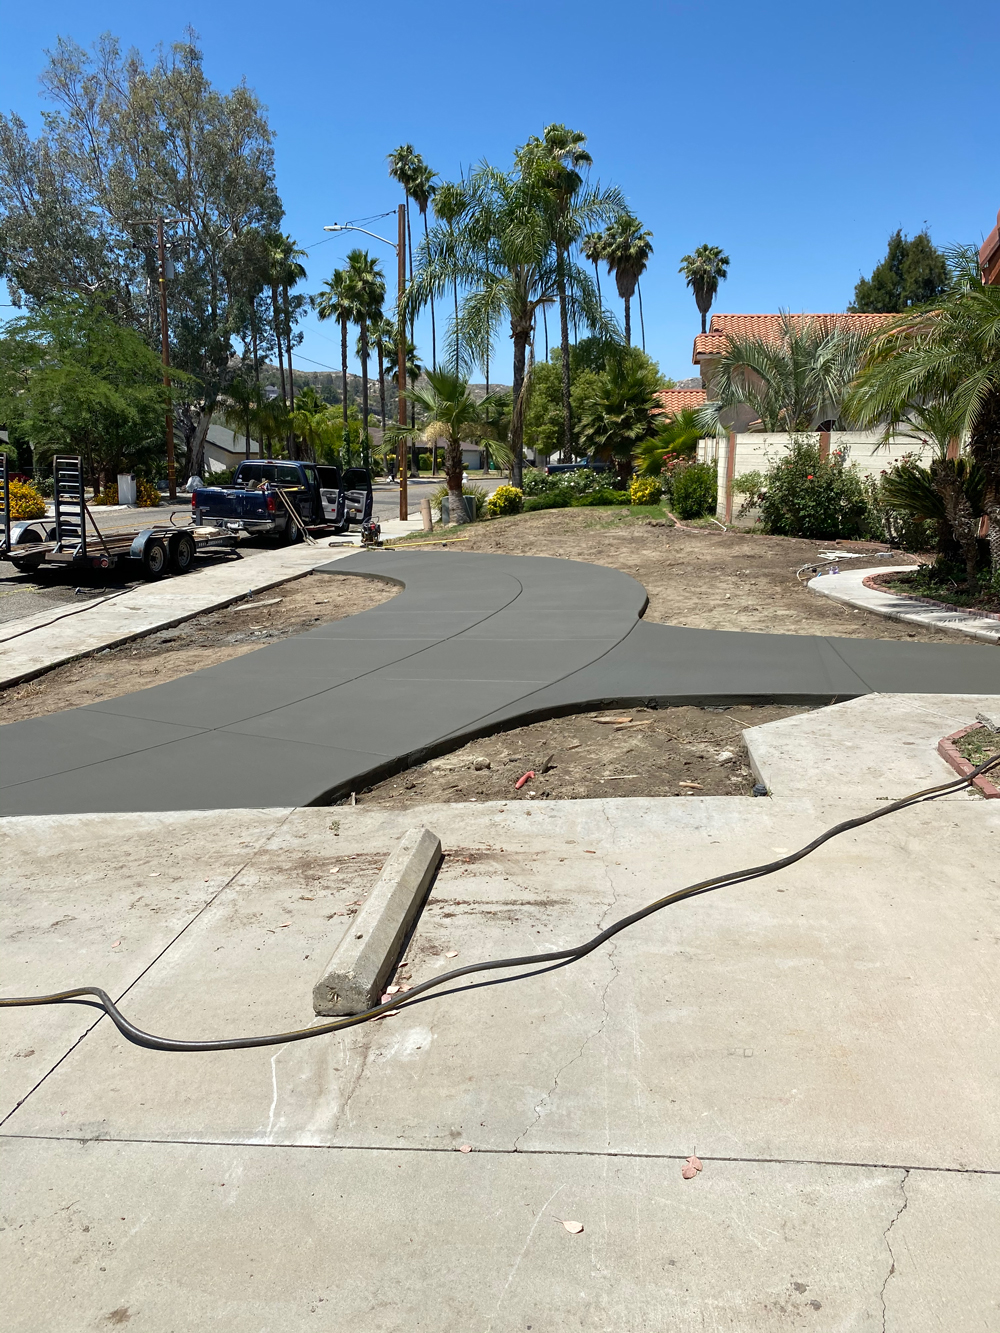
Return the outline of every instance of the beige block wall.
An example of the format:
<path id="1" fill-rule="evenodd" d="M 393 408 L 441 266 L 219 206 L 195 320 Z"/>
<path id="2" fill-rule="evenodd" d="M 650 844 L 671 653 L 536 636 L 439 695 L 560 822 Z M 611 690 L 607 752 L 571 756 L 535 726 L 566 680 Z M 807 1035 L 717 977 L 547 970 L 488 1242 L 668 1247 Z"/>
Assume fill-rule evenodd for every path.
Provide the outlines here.
<path id="1" fill-rule="evenodd" d="M 846 451 L 848 464 L 855 464 L 862 475 L 877 475 L 890 468 L 907 454 L 915 455 L 926 465 L 934 451 L 933 446 L 917 440 L 899 439 L 883 445 L 881 432 L 830 432 L 830 452 Z M 751 433 L 735 435 L 734 479 L 755 471 L 764 472 L 791 449 L 793 437 L 785 433 Z M 716 463 L 718 472 L 718 498 L 717 516 L 723 518 L 726 507 L 726 483 L 730 437 L 719 439 L 705 439 L 699 442 L 697 454 L 699 461 Z M 820 438 L 818 433 L 812 432 L 795 436 L 818 446 Z M 741 498 L 735 495 L 733 506 L 734 517 L 740 508 Z M 744 517 L 752 521 L 754 510 Z"/>

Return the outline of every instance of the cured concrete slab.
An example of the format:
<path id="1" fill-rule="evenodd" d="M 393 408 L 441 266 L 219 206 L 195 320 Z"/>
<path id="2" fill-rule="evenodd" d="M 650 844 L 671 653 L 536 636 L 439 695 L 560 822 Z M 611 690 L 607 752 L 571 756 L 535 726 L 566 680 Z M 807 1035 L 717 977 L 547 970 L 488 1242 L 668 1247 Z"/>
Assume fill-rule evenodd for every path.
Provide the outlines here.
<path id="1" fill-rule="evenodd" d="M 208 1327 L 227 1333 L 404 1333 L 427 1326 L 445 1333 L 572 1329 L 595 1333 L 669 1329 L 674 1333 L 764 1333 L 800 1326 L 818 1333 L 939 1333 L 993 1333 L 999 1282 L 985 1239 L 991 1232 L 1000 1194 L 996 1178 L 816 1165 L 708 1162 L 695 1182 L 682 1181 L 678 1160 L 439 1152 L 321 1150 L 190 1144 L 48 1143 L 15 1138 L 1 1145 L 8 1193 L 4 1234 L 6 1333 L 50 1333 L 128 1325 L 155 1333 Z M 563 1219 L 582 1221 L 583 1233 L 568 1234 Z"/>
<path id="2" fill-rule="evenodd" d="M 386 550 L 353 554 L 328 567 L 333 572 L 383 578 L 404 585 L 401 594 L 379 607 L 177 681 L 58 715 L 58 756 L 48 749 L 52 718 L 18 722 L 4 729 L 1 814 L 13 814 L 319 803 L 328 801 L 474 736 L 527 720 L 594 706 L 632 703 L 831 702 L 872 692 L 1000 694 L 1000 659 L 988 648 L 708 631 L 644 623 L 645 592 L 632 578 L 604 566 L 547 558 Z M 194 732 L 171 738 L 155 730 L 173 722 Z M 27 758 L 39 751 L 43 769 L 34 772 Z M 150 728 L 143 742 L 135 741 L 144 720 Z"/>
<path id="3" fill-rule="evenodd" d="M 843 796 L 854 800 L 896 800 L 914 791 L 951 781 L 957 775 L 937 750 L 938 740 L 963 726 L 972 725 L 983 708 L 995 707 L 995 696 L 891 695 L 871 694 L 838 705 L 743 731 L 753 771 L 773 796 Z M 944 800 L 978 800 L 976 794 L 965 790 Z"/>

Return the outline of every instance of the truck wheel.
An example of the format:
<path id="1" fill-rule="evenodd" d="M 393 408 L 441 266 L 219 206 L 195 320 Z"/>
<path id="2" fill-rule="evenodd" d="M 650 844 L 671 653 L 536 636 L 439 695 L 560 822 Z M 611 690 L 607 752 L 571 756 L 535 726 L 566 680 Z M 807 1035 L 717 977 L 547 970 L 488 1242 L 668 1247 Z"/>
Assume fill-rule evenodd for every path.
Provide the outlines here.
<path id="1" fill-rule="evenodd" d="M 282 535 L 282 543 L 289 545 L 293 545 L 302 541 L 302 533 L 298 525 L 289 520 L 288 524 Z"/>
<path id="2" fill-rule="evenodd" d="M 193 539 L 189 534 L 185 533 L 173 542 L 170 555 L 172 568 L 178 573 L 185 573 L 191 568 L 196 554 L 196 547 Z"/>
<path id="3" fill-rule="evenodd" d="M 154 580 L 160 578 L 165 571 L 168 560 L 167 550 L 164 542 L 158 538 L 151 538 L 146 544 L 142 552 L 141 561 L 144 575 L 147 579 Z"/>

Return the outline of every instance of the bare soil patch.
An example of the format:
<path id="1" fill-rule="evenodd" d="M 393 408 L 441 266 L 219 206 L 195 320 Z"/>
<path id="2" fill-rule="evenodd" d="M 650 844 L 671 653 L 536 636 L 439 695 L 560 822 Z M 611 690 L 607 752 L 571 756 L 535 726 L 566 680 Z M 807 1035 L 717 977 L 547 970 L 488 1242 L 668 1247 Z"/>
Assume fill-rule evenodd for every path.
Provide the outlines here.
<path id="1" fill-rule="evenodd" d="M 460 531 L 467 540 L 447 549 L 561 557 L 611 566 L 633 577 L 646 588 L 649 598 L 646 620 L 700 628 L 958 643 L 974 648 L 990 646 L 956 634 L 906 624 L 845 606 L 810 590 L 795 574 L 803 565 L 816 563 L 820 549 L 862 551 L 871 558 L 850 561 L 849 568 L 884 568 L 885 563 L 918 565 L 920 558 L 893 551 L 888 561 L 875 554 L 890 549 L 877 543 L 812 541 L 713 528 L 683 530 L 670 525 L 670 519 L 633 515 L 627 510 L 546 510 L 467 526 Z"/>
<path id="2" fill-rule="evenodd" d="M 675 707 L 656 710 L 641 708 L 578 714 L 518 728 L 472 742 L 447 755 L 428 761 L 355 795 L 357 804 L 408 806 L 429 802 L 520 801 L 642 796 L 751 795 L 754 784 L 741 734 L 745 728 L 812 710 L 798 706 L 735 706 L 726 708 Z M 519 789 L 517 783 L 527 773 L 534 773 Z"/>
<path id="3" fill-rule="evenodd" d="M 390 599 L 400 590 L 380 581 L 352 575 L 309 573 L 224 609 L 199 616 L 136 641 L 114 647 L 57 668 L 29 682 L 0 691 L 0 724 L 10 723 L 116 697 L 177 678 L 261 648 L 294 634 L 367 610 Z"/>

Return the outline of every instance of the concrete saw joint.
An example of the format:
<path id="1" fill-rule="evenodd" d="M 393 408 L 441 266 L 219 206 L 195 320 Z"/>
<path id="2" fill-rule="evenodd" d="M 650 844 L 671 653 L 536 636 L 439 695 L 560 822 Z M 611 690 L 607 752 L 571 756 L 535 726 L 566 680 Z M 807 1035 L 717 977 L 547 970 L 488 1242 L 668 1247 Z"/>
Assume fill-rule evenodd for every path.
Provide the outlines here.
<path id="1" fill-rule="evenodd" d="M 365 1011 L 377 1003 L 406 936 L 423 905 L 428 889 L 442 859 L 441 839 L 424 826 L 408 831 L 390 856 L 364 905 L 354 918 L 313 990 L 314 1013 L 323 1016 L 349 1015 Z"/>

